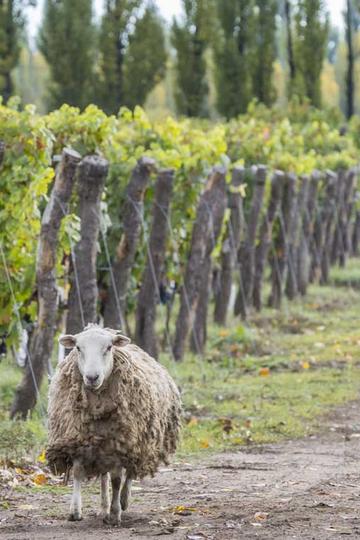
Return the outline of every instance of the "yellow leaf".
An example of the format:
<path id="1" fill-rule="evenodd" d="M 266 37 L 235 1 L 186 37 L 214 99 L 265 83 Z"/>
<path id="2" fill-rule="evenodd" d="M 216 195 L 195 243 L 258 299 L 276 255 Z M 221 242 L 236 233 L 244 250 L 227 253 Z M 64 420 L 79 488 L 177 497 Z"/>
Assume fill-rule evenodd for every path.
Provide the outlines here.
<path id="1" fill-rule="evenodd" d="M 43 450 L 41 454 L 38 456 L 37 460 L 42 463 L 45 463 L 46 461 L 45 450 Z"/>
<path id="2" fill-rule="evenodd" d="M 267 367 L 261 367 L 259 371 L 259 375 L 263 377 L 269 376 L 270 372 L 270 369 Z"/>
<path id="3" fill-rule="evenodd" d="M 228 329 L 222 329 L 220 330 L 219 331 L 219 336 L 223 338 L 228 337 L 230 333 Z"/>
<path id="4" fill-rule="evenodd" d="M 309 369 L 310 367 L 310 363 L 306 361 L 305 360 L 302 364 L 302 368 L 305 369 Z"/>
<path id="5" fill-rule="evenodd" d="M 209 447 L 210 444 L 208 439 L 203 439 L 201 440 L 200 441 L 200 447 L 205 449 Z"/>
<path id="6" fill-rule="evenodd" d="M 34 474 L 33 480 L 36 485 L 43 485 L 47 483 L 47 479 L 45 474 L 44 473 L 40 473 L 35 475 Z"/>
<path id="7" fill-rule="evenodd" d="M 189 426 L 191 427 L 197 425 L 198 423 L 198 419 L 196 417 L 192 416 L 188 423 L 188 427 Z"/>

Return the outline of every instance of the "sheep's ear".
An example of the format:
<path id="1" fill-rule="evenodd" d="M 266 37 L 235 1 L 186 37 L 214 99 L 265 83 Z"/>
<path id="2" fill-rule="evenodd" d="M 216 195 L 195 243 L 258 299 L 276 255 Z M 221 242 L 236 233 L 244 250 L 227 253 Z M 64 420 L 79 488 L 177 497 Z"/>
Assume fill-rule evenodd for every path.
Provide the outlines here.
<path id="1" fill-rule="evenodd" d="M 130 338 L 127 337 L 119 332 L 115 332 L 117 333 L 113 336 L 112 341 L 113 345 L 118 347 L 122 347 L 126 345 L 131 342 Z"/>
<path id="2" fill-rule="evenodd" d="M 59 343 L 65 347 L 66 348 L 71 349 L 69 348 L 74 348 L 76 345 L 76 340 L 75 336 L 71 335 L 64 335 L 59 338 Z"/>

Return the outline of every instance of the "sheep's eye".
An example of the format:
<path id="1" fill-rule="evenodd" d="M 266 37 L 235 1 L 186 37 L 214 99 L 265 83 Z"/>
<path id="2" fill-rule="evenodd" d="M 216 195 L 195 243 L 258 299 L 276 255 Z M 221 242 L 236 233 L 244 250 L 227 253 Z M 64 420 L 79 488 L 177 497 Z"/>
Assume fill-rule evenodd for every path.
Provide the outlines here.
<path id="1" fill-rule="evenodd" d="M 79 346 L 76 346 L 77 351 L 80 352 L 80 350 Z"/>
<path id="2" fill-rule="evenodd" d="M 112 348 L 112 345 L 109 345 L 106 350 L 106 352 L 110 352 Z"/>

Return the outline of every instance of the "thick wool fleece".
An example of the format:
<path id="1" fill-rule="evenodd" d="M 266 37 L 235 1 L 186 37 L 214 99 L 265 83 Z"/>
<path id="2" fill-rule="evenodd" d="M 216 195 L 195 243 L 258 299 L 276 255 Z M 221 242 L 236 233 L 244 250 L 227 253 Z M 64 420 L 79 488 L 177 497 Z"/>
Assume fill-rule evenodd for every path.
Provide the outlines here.
<path id="1" fill-rule="evenodd" d="M 125 467 L 129 478 L 141 478 L 147 475 L 153 475 L 161 463 L 167 464 L 169 455 L 175 452 L 180 430 L 181 404 L 178 389 L 168 373 L 162 366 L 136 345 L 130 344 L 120 348 L 113 347 L 114 365 L 112 373 L 99 390 L 93 391 L 85 387 L 77 365 L 77 350 L 73 349 L 67 357 L 59 366 L 50 386 L 48 411 L 49 417 L 49 434 L 47 457 L 51 469 L 58 474 L 68 471 L 76 458 L 80 458 L 88 477 L 104 473 L 117 467 Z"/>

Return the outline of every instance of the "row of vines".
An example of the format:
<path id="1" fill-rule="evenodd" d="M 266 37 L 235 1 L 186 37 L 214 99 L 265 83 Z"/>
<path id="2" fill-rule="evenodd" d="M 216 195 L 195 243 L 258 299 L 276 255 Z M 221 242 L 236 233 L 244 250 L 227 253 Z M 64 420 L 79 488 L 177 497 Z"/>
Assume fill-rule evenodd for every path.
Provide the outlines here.
<path id="1" fill-rule="evenodd" d="M 15 397 L 12 414 L 25 416 L 35 403 L 41 381 L 52 354 L 56 331 L 78 332 L 86 323 L 100 320 L 105 326 L 120 327 L 155 357 L 163 348 L 177 361 L 183 358 L 188 341 L 194 353 L 202 354 L 206 343 L 209 309 L 213 305 L 215 322 L 223 326 L 230 315 L 246 318 L 252 309 L 260 310 L 264 302 L 279 309 L 285 294 L 289 300 L 306 293 L 309 282 L 328 282 L 330 264 L 345 264 L 346 258 L 357 251 L 360 234 L 357 173 L 360 131 L 357 119 L 344 128 L 335 114 L 295 103 L 285 112 L 252 104 L 247 114 L 224 124 L 185 119 L 150 122 L 143 111 L 122 109 L 117 116 L 108 116 L 92 105 L 83 112 L 69 106 L 40 117 L 30 105 L 19 112 L 16 102 L 0 107 L 0 180 L 2 196 L 0 202 L 0 331 L 10 347 L 17 342 L 22 327 L 30 324 L 33 329 L 24 377 Z M 165 316 L 158 318 L 160 302 L 165 305 Z"/>

